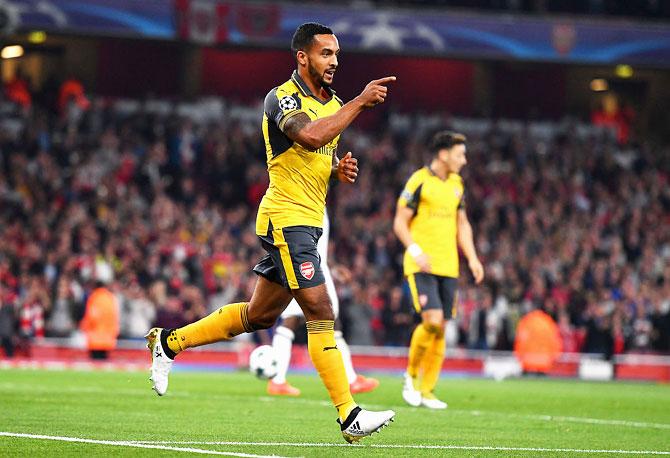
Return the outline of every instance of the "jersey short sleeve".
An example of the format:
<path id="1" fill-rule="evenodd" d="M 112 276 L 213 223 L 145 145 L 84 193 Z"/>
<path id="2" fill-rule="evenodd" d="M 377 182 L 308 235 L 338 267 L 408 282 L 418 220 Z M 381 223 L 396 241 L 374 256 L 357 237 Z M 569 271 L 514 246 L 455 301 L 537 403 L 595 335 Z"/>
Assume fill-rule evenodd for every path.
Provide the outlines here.
<path id="1" fill-rule="evenodd" d="M 421 171 L 417 171 L 410 177 L 405 186 L 398 199 L 398 206 L 406 207 L 416 211 L 418 207 L 420 199 L 421 190 L 423 183 L 423 177 Z"/>
<path id="2" fill-rule="evenodd" d="M 270 120 L 274 121 L 281 131 L 283 132 L 286 121 L 301 112 L 302 105 L 299 93 L 291 94 L 283 89 L 275 88 L 267 94 L 264 103 L 264 109 L 265 113 Z"/>

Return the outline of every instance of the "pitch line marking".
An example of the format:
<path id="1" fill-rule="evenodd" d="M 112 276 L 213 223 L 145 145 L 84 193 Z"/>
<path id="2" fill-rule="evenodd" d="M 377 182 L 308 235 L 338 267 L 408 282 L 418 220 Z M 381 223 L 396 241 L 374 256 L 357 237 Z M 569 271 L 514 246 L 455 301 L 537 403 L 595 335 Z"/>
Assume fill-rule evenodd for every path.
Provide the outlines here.
<path id="1" fill-rule="evenodd" d="M 480 416 L 487 415 L 543 421 L 548 421 L 580 423 L 607 426 L 617 426 L 653 429 L 670 429 L 670 424 L 611 419 L 613 420 L 584 417 L 540 414 L 518 414 L 492 411 L 472 410 L 448 408 L 447 413 L 453 413 L 466 414 L 474 416 Z M 380 410 L 390 408 L 398 410 L 405 410 L 414 411 L 416 408 L 406 406 L 365 404 L 366 408 L 376 409 Z M 332 404 L 327 401 L 320 401 L 308 399 L 286 399 L 287 402 L 295 403 L 316 404 L 330 407 Z M 274 397 L 262 396 L 257 399 L 264 402 L 275 402 L 278 400 Z M 436 415 L 440 412 L 432 412 Z"/>
<path id="2" fill-rule="evenodd" d="M 156 443 L 144 443 L 132 441 L 117 441 L 89 439 L 73 437 L 54 436 L 7 432 L 0 432 L 0 436 L 8 437 L 32 439 L 46 440 L 68 442 L 115 446 L 120 447 L 129 447 L 149 449 L 156 449 L 199 454 L 220 455 L 251 458 L 267 458 L 271 456 L 275 457 L 277 455 L 261 455 L 233 452 L 226 452 L 202 449 L 194 448 L 175 447 L 168 444 Z M 245 445 L 242 442 L 238 445 Z"/>
<path id="3" fill-rule="evenodd" d="M 245 445 L 276 447 L 280 446 L 291 447 L 352 447 L 388 449 L 418 449 L 451 450 L 490 451 L 519 451 L 561 453 L 582 453 L 605 454 L 650 455 L 670 455 L 670 451 L 642 450 L 622 450 L 555 448 L 515 447 L 497 446 L 474 446 L 442 445 L 411 445 L 389 444 L 367 444 L 353 445 L 341 443 L 302 443 L 280 442 L 248 442 L 226 441 L 131 441 L 131 443 L 152 444 L 209 445 L 225 445 L 238 446 Z"/>
<path id="4" fill-rule="evenodd" d="M 470 414 L 474 416 L 489 415 L 497 415 L 512 418 L 523 418 L 532 420 L 547 421 L 569 422 L 611 426 L 620 426 L 655 429 L 670 429 L 670 424 L 621 420 L 598 419 L 596 418 L 581 417 L 554 415 L 538 414 L 516 414 L 490 411 L 468 410 L 463 410 L 453 409 L 456 411 Z"/>
<path id="5" fill-rule="evenodd" d="M 588 424 L 606 426 L 617 426 L 647 429 L 670 429 L 670 424 L 624 420 L 610 419 L 539 414 L 518 414 L 502 412 L 449 408 L 447 413 L 454 413 L 481 416 L 486 415 L 542 421 L 550 421 Z M 94 386 L 82 387 L 73 387 L 68 389 L 28 386 L 10 382 L 0 382 L 0 389 L 48 393 L 108 393 L 109 391 Z M 277 402 L 277 397 L 259 396 L 260 397 L 234 395 L 208 395 L 208 399 L 252 398 L 264 402 Z M 323 401 L 308 399 L 286 399 L 287 402 L 331 407 L 333 405 L 328 401 Z M 147 393 L 151 393 L 151 389 L 120 389 L 113 391 L 118 394 L 135 395 L 141 396 Z M 415 410 L 415 408 L 398 405 L 382 405 L 366 404 L 366 408 L 381 409 L 392 408 L 398 410 Z M 198 396 L 202 396 L 202 393 L 198 393 L 186 391 L 168 393 L 168 397 L 175 397 L 180 398 Z"/>

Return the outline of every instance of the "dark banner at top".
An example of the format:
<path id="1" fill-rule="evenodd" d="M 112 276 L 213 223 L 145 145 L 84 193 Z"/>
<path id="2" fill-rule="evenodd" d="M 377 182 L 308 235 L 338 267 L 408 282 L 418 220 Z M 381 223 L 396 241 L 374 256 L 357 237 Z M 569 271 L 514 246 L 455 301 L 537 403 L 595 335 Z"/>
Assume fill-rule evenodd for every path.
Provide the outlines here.
<path id="1" fill-rule="evenodd" d="M 523 16 L 454 13 L 445 11 L 377 10 L 320 5 L 256 3 L 252 5 L 238 2 L 199 0 L 177 0 L 177 14 L 181 38 L 208 44 L 232 44 L 288 47 L 292 34 L 297 26 L 305 22 L 319 22 L 331 27 L 338 36 L 342 47 L 349 50 L 416 55 L 433 55 L 453 57 L 602 64 L 626 63 L 662 67 L 670 67 L 670 25 L 631 22 L 619 20 L 595 20 L 560 18 L 534 18 Z"/>
<path id="2" fill-rule="evenodd" d="M 138 37 L 162 39 L 174 39 L 176 35 L 174 24 L 174 9 L 171 0 L 0 0 L 0 31 L 6 33 L 27 29 L 39 29 L 58 32 L 80 34 Z"/>
<path id="3" fill-rule="evenodd" d="M 233 2 L 210 0 L 0 0 L 0 29 L 7 31 L 31 28 L 95 35 L 137 36 L 168 39 L 183 39 L 206 45 L 218 44 L 264 46 L 288 48 L 293 31 L 302 22 L 320 22 L 329 26 L 335 31 L 344 49 L 372 52 L 453 57 L 600 64 L 624 63 L 660 67 L 670 67 L 670 25 L 617 20 L 598 20 L 459 13 L 426 10 L 348 8 L 320 5 Z"/>

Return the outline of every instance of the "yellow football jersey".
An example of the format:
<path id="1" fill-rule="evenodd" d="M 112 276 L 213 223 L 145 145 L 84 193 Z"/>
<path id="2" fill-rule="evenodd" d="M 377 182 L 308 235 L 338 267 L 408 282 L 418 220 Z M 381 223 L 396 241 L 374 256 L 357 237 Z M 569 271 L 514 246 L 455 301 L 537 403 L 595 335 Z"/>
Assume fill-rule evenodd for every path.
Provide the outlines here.
<path id="1" fill-rule="evenodd" d="M 315 97 L 295 70 L 290 79 L 286 82 L 270 91 L 265 98 L 262 128 L 266 148 L 267 164 L 270 179 L 270 183 L 259 207 L 256 223 L 256 234 L 265 235 L 270 225 L 275 229 L 298 225 L 322 227 L 325 209 L 325 203 L 332 167 L 332 158 L 336 151 L 339 139 L 339 135 L 326 145 L 315 151 L 309 151 L 297 143 L 290 140 L 283 132 L 287 120 L 299 113 L 304 113 L 314 120 L 335 114 L 344 103 L 329 89 L 331 98 L 325 102 Z"/>
<path id="2" fill-rule="evenodd" d="M 444 181 L 435 175 L 428 166 L 415 171 L 407 182 L 398 200 L 400 206 L 411 208 L 415 213 L 410 222 L 410 231 L 412 238 L 430 258 L 431 274 L 457 278 L 459 274 L 459 259 L 457 241 L 457 210 L 464 208 L 464 188 L 461 176 L 452 172 Z M 403 265 L 405 276 L 421 271 L 414 259 L 409 253 L 405 252 Z"/>

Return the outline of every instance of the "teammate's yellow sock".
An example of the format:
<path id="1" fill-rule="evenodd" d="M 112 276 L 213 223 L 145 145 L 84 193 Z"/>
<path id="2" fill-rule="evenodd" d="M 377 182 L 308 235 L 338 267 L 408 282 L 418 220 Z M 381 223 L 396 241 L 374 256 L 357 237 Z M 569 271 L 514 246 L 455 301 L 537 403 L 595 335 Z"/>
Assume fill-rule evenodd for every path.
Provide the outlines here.
<path id="1" fill-rule="evenodd" d="M 419 375 L 419 371 L 421 364 L 428 349 L 431 345 L 437 332 L 439 331 L 439 327 L 422 323 L 417 326 L 412 335 L 409 350 L 407 372 L 414 380 Z"/>
<path id="2" fill-rule="evenodd" d="M 444 328 L 441 328 L 439 332 L 436 334 L 431 346 L 427 350 L 421 367 L 423 374 L 420 387 L 420 390 L 423 395 L 427 395 L 433 391 L 438 381 L 444 359 L 446 342 L 445 344 L 445 337 Z"/>
<path id="3" fill-rule="evenodd" d="M 209 315 L 195 322 L 171 332 L 167 339 L 168 346 L 175 354 L 187 348 L 199 346 L 223 340 L 227 340 L 242 333 L 253 331 L 248 321 L 247 314 L 248 302 L 237 303 L 229 304 L 220 308 Z"/>
<path id="4" fill-rule="evenodd" d="M 332 399 L 341 421 L 344 421 L 356 405 L 351 394 L 341 354 L 337 348 L 334 336 L 334 320 L 313 320 L 306 323 L 308 335 L 308 349 L 311 359 Z"/>

